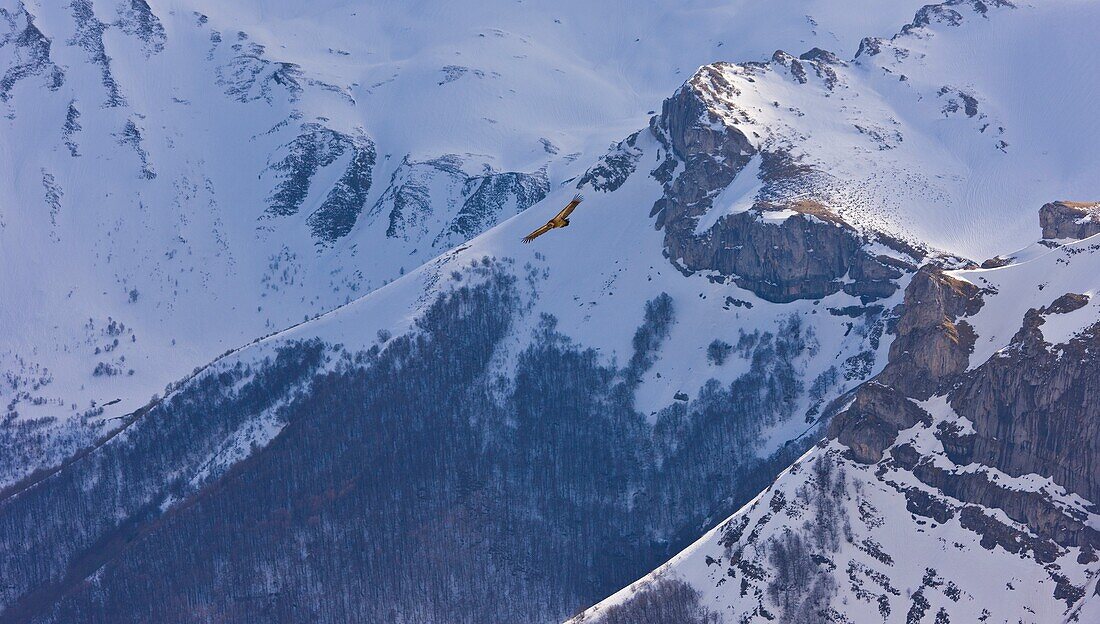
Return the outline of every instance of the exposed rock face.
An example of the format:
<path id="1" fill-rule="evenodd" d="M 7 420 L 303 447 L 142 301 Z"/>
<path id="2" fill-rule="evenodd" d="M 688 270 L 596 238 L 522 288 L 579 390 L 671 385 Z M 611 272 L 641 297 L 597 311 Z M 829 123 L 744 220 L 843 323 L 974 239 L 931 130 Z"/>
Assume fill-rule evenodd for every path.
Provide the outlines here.
<path id="1" fill-rule="evenodd" d="M 145 0 L 131 0 L 127 5 L 120 7 L 118 25 L 127 34 L 138 37 L 144 44 L 146 56 L 163 51 L 166 39 L 166 33 L 162 23 Z"/>
<path id="2" fill-rule="evenodd" d="M 931 424 L 931 417 L 899 391 L 870 381 L 857 390 L 852 404 L 830 422 L 829 435 L 849 447 L 853 459 L 863 463 L 874 463 L 882 459 L 883 451 L 895 442 L 899 431 L 910 428 L 920 422 Z"/>
<path id="3" fill-rule="evenodd" d="M 836 65 L 844 65 L 845 63 L 839 59 L 837 55 L 830 51 L 815 47 L 799 56 L 799 60 L 815 61 L 827 64 Z"/>
<path id="4" fill-rule="evenodd" d="M 1012 475 L 1035 473 L 1053 478 L 1059 484 L 1091 501 L 1100 500 L 1100 476 L 1095 459 L 1100 451 L 1100 368 L 1100 323 L 1094 324 L 1085 332 L 1066 343 L 1052 347 L 1044 343 L 1038 328 L 1044 321 L 1038 311 L 1031 310 L 1014 344 L 1000 356 L 992 358 L 968 376 L 950 396 L 951 406 L 961 415 L 971 420 L 976 431 L 971 454 L 974 460 L 993 466 Z"/>
<path id="5" fill-rule="evenodd" d="M 423 240 L 435 248 L 449 247 L 470 239 L 496 224 L 501 219 L 523 211 L 544 198 L 550 190 L 550 184 L 544 168 L 530 173 L 494 171 L 482 164 L 480 174 L 468 173 L 470 166 L 462 156 L 448 154 L 433 159 L 418 161 L 406 157 L 394 172 L 388 186 L 369 211 L 368 219 L 387 219 L 386 236 L 407 241 Z"/>
<path id="6" fill-rule="evenodd" d="M 83 48 L 86 52 L 90 61 L 99 67 L 101 74 L 101 81 L 107 95 L 106 106 L 117 107 L 125 105 L 126 101 L 113 73 L 112 60 L 107 53 L 103 36 L 109 26 L 96 18 L 91 0 L 73 0 L 69 5 L 76 27 L 76 31 L 68 43 Z"/>
<path id="7" fill-rule="evenodd" d="M 819 298 L 841 291 L 870 300 L 889 296 L 898 289 L 894 281 L 911 267 L 883 256 L 871 256 L 863 247 L 864 237 L 818 201 L 788 199 L 794 190 L 811 185 L 819 173 L 794 161 L 784 152 L 761 152 L 760 178 L 764 186 L 751 210 L 722 216 L 705 233 L 695 233 L 696 224 L 712 207 L 717 193 L 728 186 L 758 151 L 744 134 L 718 117 L 708 103 L 721 90 L 734 90 L 716 65 L 702 68 L 676 95 L 665 102 L 661 115 L 653 118 L 650 129 L 668 150 L 665 160 L 652 174 L 665 185 L 665 195 L 653 205 L 658 228 L 664 228 L 666 251 L 671 261 L 683 271 L 713 270 L 769 301 L 786 302 L 806 298 Z M 792 71 L 805 72 L 801 61 L 778 51 L 776 59 Z M 817 50 L 811 58 L 826 58 L 827 52 Z M 814 68 L 823 64 L 814 60 Z"/>
<path id="8" fill-rule="evenodd" d="M 934 23 L 947 24 L 953 26 L 957 26 L 962 23 L 963 19 L 962 15 L 957 11 L 949 6 L 949 2 L 927 5 L 918 10 L 912 22 L 904 27 L 901 32 L 908 33 L 915 29 L 924 27 Z"/>
<path id="9" fill-rule="evenodd" d="M 661 114 L 651 120 L 650 129 L 666 149 L 665 162 L 653 173 L 666 185 L 666 195 L 654 205 L 653 214 L 657 215 L 657 228 L 668 226 L 671 231 L 694 226 L 694 221 L 710 208 L 714 192 L 728 186 L 758 150 L 741 131 L 722 122 L 707 103 L 719 93 L 734 88 L 715 66 L 707 66 L 700 69 L 675 95 L 664 102 Z M 683 165 L 683 169 L 673 180 L 661 175 L 677 167 L 677 161 Z"/>
<path id="10" fill-rule="evenodd" d="M 1094 460 L 1100 449 L 1100 323 L 1095 323 L 1065 342 L 1054 346 L 1045 341 L 1042 327 L 1050 315 L 1073 313 L 1089 303 L 1088 295 L 1069 292 L 1055 298 L 1049 305 L 1029 310 L 1008 346 L 973 370 L 967 372 L 975 334 L 962 318 L 976 313 L 984 301 L 978 286 L 946 275 L 939 269 L 926 265 L 910 281 L 899 316 L 887 366 L 876 378 L 856 390 L 848 406 L 831 421 L 828 435 L 848 447 L 847 456 L 862 463 L 881 463 L 884 469 L 907 470 L 921 482 L 949 498 L 941 499 L 919 490 L 904 489 L 909 511 L 941 522 L 958 515 L 963 526 L 982 535 L 983 547 L 1000 547 L 1047 564 L 1055 560 L 1061 548 L 1080 547 L 1088 554 L 1100 547 L 1100 533 L 1090 525 L 1086 511 L 1058 498 L 1052 489 L 1028 487 L 999 478 L 1038 475 L 1089 501 L 1100 501 L 1100 474 Z M 1069 214 L 1080 220 L 1082 211 L 1058 202 L 1045 205 L 1041 212 L 1045 236 L 1067 239 L 1083 232 L 1066 230 Z M 942 450 L 909 440 L 898 445 L 899 432 L 918 425 L 933 429 Z M 933 418 L 912 400 L 926 400 L 936 395 L 944 396 L 953 416 Z M 1023 532 L 986 512 L 996 508 L 1031 532 Z M 1058 584 L 1065 597 L 1077 596 L 1071 585 Z"/>
<path id="11" fill-rule="evenodd" d="M 1048 540 L 1063 546 L 1085 546 L 1100 547 L 1100 533 L 1086 524 L 1083 519 L 1067 513 L 1042 493 L 1012 489 L 996 482 L 986 472 L 953 472 L 936 466 L 934 462 L 922 457 L 910 447 L 903 447 L 893 454 L 895 460 L 904 468 L 911 471 L 921 482 L 933 487 L 945 495 L 969 503 L 1001 510 L 1011 519 L 1025 525 L 1043 540 Z M 947 517 L 954 516 L 951 504 L 944 507 Z"/>
<path id="12" fill-rule="evenodd" d="M 307 123 L 302 125 L 300 133 L 294 140 L 280 149 L 284 156 L 268 168 L 279 182 L 269 200 L 269 206 L 265 212 L 266 218 L 294 215 L 301 209 L 310 192 L 316 174 L 348 153 L 351 157 L 342 175 L 325 196 L 324 201 L 306 218 L 313 236 L 319 243 L 329 244 L 346 235 L 351 231 L 362 209 L 372 182 L 372 174 L 376 153 L 373 141 L 363 133 L 347 134 L 335 131 L 318 123 Z"/>
<path id="13" fill-rule="evenodd" d="M 1013 261 L 1013 257 L 1007 257 L 998 255 L 992 258 L 987 259 L 980 264 L 980 267 L 984 269 L 989 269 L 1000 268 L 1008 265 Z"/>
<path id="14" fill-rule="evenodd" d="M 866 37 L 860 41 L 855 58 L 857 59 L 863 56 L 875 56 L 881 52 L 883 44 L 883 39 L 876 37 Z"/>
<path id="15" fill-rule="evenodd" d="M 129 119 L 117 137 L 120 144 L 130 147 L 134 152 L 140 163 L 140 174 L 142 178 L 149 180 L 156 178 L 156 173 L 149 161 L 149 156 L 144 146 L 144 138 L 142 130 L 134 121 L 133 119 Z"/>
<path id="16" fill-rule="evenodd" d="M 546 197 L 550 189 L 550 183 L 545 170 L 541 169 L 532 173 L 512 172 L 488 172 L 484 175 L 474 176 L 466 180 L 462 193 L 464 200 L 461 208 L 450 225 L 448 244 L 455 244 L 472 238 L 496 224 L 499 219 L 509 216 L 509 205 L 513 206 L 510 214 L 518 214 Z"/>
<path id="17" fill-rule="evenodd" d="M 368 217 L 372 219 L 384 216 L 387 220 L 386 236 L 392 238 L 414 238 L 437 234 L 430 231 L 432 211 L 431 202 L 431 189 L 433 181 L 444 179 L 450 188 L 459 186 L 465 178 L 462 168 L 462 160 L 454 155 L 446 155 L 426 161 L 412 161 L 407 155 L 393 174 L 389 185 L 368 213 Z M 456 193 L 457 189 L 448 189 Z"/>
<path id="18" fill-rule="evenodd" d="M 938 268 L 929 265 L 921 268 L 908 285 L 895 332 L 896 336 L 890 347 L 889 362 L 878 378 L 881 383 L 897 388 L 918 399 L 927 399 L 954 376 L 966 370 L 975 338 L 972 328 L 960 318 L 975 313 L 983 305 L 980 290 L 973 284 L 947 276 Z"/>
<path id="19" fill-rule="evenodd" d="M 839 223 L 825 223 L 806 212 L 797 211 L 777 223 L 767 219 L 785 209 L 763 208 L 723 217 L 708 236 L 675 239 L 670 255 L 692 269 L 711 269 L 733 277 L 738 284 L 771 301 L 789 301 L 800 298 L 819 298 L 840 290 L 839 277 L 843 276 L 858 250 L 858 241 Z"/>
<path id="20" fill-rule="evenodd" d="M 612 146 L 608 153 L 600 158 L 599 162 L 585 173 L 578 182 L 577 187 L 579 189 L 589 186 L 595 190 L 605 192 L 612 192 L 618 189 L 635 170 L 642 151 L 636 144 L 640 132 L 636 132 L 624 140 Z"/>
<path id="21" fill-rule="evenodd" d="M 355 224 L 364 205 L 372 182 L 372 172 L 375 161 L 375 151 L 373 142 L 364 135 L 358 134 L 350 138 L 352 157 L 344 172 L 331 189 L 320 206 L 306 219 L 313 236 L 320 244 L 330 244 L 350 233 Z"/>
<path id="22" fill-rule="evenodd" d="M 1066 314 L 1077 310 L 1087 305 L 1090 299 L 1088 295 L 1073 293 L 1066 293 L 1055 300 L 1048 306 L 1039 311 L 1043 314 Z"/>
<path id="23" fill-rule="evenodd" d="M 808 80 L 805 65 L 792 55 L 781 50 L 777 50 L 772 57 L 772 62 L 786 68 L 795 79 L 801 84 L 805 84 Z"/>
<path id="24" fill-rule="evenodd" d="M 281 97 L 293 102 L 298 100 L 304 90 L 303 85 L 310 82 L 306 77 L 300 66 L 294 63 L 277 61 L 267 58 L 265 46 L 254 42 L 240 41 L 230 46 L 233 52 L 231 59 L 217 69 L 218 83 L 224 87 L 226 95 L 241 103 L 264 101 L 271 104 Z M 219 45 L 221 41 L 220 35 L 215 32 L 214 45 Z"/>
<path id="25" fill-rule="evenodd" d="M 978 100 L 971 93 L 945 86 L 938 91 L 937 96 L 945 98 L 945 103 L 940 111 L 946 116 L 957 113 L 961 110 L 967 117 L 974 117 L 979 114 L 978 107 Z"/>
<path id="26" fill-rule="evenodd" d="M 780 50 L 775 52 L 773 56 L 773 62 L 786 67 L 800 84 L 807 83 L 807 65 L 814 71 L 817 77 L 821 79 L 828 90 L 832 91 L 840 80 L 832 66 L 845 66 L 844 62 L 832 52 L 816 47 L 800 55 L 796 60 L 792 55 Z"/>
<path id="27" fill-rule="evenodd" d="M 666 237 L 671 258 L 692 270 L 713 270 L 732 278 L 737 284 L 770 301 L 785 302 L 805 298 L 819 298 L 844 290 L 850 294 L 875 299 L 888 296 L 898 288 L 892 281 L 903 275 L 901 270 L 869 255 L 862 249 L 860 239 L 851 227 L 813 201 L 781 206 L 760 203 L 752 210 L 722 217 L 712 229 L 702 236 Z M 847 285 L 842 280 L 846 275 L 855 280 Z"/>
<path id="28" fill-rule="evenodd" d="M 1090 203 L 1082 202 L 1057 201 L 1046 204 L 1039 211 L 1040 224 L 1042 228 L 1043 239 L 1082 239 L 1100 233 L 1100 203 L 1094 202 Z"/>

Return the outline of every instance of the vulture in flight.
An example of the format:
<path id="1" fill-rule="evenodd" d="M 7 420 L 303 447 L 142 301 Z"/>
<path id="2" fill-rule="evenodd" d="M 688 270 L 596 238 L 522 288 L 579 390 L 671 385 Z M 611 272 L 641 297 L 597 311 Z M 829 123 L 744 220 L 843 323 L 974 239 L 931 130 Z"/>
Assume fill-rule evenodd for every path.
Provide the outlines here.
<path id="1" fill-rule="evenodd" d="M 561 211 L 545 224 L 522 239 L 524 243 L 529 243 L 536 238 L 553 229 L 567 227 L 570 223 L 568 217 L 584 198 L 578 193 Z"/>

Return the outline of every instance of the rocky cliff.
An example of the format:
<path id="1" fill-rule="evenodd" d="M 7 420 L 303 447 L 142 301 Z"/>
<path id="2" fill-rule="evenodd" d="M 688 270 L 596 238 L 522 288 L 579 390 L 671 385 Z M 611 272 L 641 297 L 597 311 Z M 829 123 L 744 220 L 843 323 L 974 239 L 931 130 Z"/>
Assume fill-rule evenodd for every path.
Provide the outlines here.
<path id="1" fill-rule="evenodd" d="M 666 256 L 682 271 L 706 271 L 715 273 L 771 302 L 787 302 L 799 299 L 819 299 L 842 290 L 867 302 L 888 297 L 898 288 L 897 281 L 914 268 L 922 253 L 881 234 L 859 232 L 815 197 L 823 173 L 799 162 L 783 149 L 759 148 L 736 124 L 718 114 L 723 105 L 716 99 L 737 91 L 727 74 L 752 74 L 758 67 L 717 64 L 701 68 L 662 108 L 662 112 L 651 121 L 650 130 L 665 148 L 664 159 L 652 173 L 664 186 L 664 195 L 652 208 L 657 227 L 664 230 Z M 745 184 L 760 186 L 745 210 L 728 212 L 718 193 L 728 188 L 737 176 L 758 178 Z M 805 59 L 815 67 L 828 67 L 829 59 L 817 54 Z M 708 228 L 699 226 L 711 211 L 720 215 Z M 870 250 L 872 242 L 883 242 L 878 253 Z M 756 158 L 758 167 L 747 167 Z"/>
<path id="2" fill-rule="evenodd" d="M 1040 224 L 1042 228 L 1043 239 L 1082 239 L 1100 233 L 1100 203 L 1058 201 L 1043 205 L 1040 211 Z"/>
<path id="3" fill-rule="evenodd" d="M 826 438 L 753 502 L 656 572 L 578 618 L 576 622 L 608 622 L 621 612 L 654 611 L 654 596 L 668 595 L 666 602 L 691 615 L 685 622 L 704 622 L 716 612 L 719 621 L 845 621 L 964 622 L 969 621 L 1086 622 L 1097 613 L 1100 536 L 1100 472 L 1095 461 L 1100 443 L 1100 322 L 1091 296 L 1100 264 L 1100 248 L 1089 239 L 1061 245 L 1036 244 L 999 268 L 950 270 L 929 263 L 914 274 L 894 315 L 889 360 L 880 373 L 834 403 Z M 1046 235 L 1050 203 L 1039 212 Z M 987 571 L 978 577 L 964 572 L 974 567 Z"/>

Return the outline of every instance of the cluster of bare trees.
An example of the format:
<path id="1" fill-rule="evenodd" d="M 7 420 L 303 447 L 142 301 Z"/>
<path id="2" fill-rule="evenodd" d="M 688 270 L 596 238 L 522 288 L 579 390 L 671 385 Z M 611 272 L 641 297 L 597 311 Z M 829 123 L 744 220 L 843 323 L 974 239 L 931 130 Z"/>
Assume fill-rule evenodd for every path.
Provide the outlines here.
<path id="1" fill-rule="evenodd" d="M 771 478 L 791 457 L 759 464 L 753 447 L 761 426 L 789 416 L 803 385 L 792 363 L 809 343 L 797 316 L 744 347 L 753 370 L 729 386 L 712 381 L 692 401 L 677 401 L 652 423 L 633 408 L 634 381 L 651 363 L 675 320 L 673 300 L 664 294 L 649 302 L 629 365 L 621 370 L 556 331 L 552 318 L 545 318 L 506 384 L 492 374 L 491 362 L 521 308 L 514 276 L 502 265 L 486 262 L 425 312 L 415 330 L 317 373 L 331 349 L 317 342 L 291 344 L 259 369 L 229 368 L 198 378 L 136 423 L 127 433 L 28 493 L 0 504 L 0 574 L 9 584 L 0 589 L 2 616 L 33 616 L 44 622 L 248 621 L 401 622 L 553 621 L 593 603 L 657 565 Z M 225 437 L 277 402 L 285 429 L 272 441 L 205 487 L 189 479 Z M 684 589 L 671 586 L 670 613 L 696 613 L 684 622 L 711 622 L 705 611 L 691 611 Z"/>

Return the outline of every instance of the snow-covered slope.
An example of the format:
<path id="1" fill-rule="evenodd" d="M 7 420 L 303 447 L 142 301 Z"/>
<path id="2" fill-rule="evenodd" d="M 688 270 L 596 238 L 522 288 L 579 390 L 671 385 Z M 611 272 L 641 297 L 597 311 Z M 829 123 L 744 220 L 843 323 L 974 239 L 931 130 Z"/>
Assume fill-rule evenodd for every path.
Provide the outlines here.
<path id="1" fill-rule="evenodd" d="M 341 469 L 351 447 L 366 455 L 346 468 L 372 473 L 348 500 L 362 500 L 363 512 L 348 519 L 380 533 L 377 553 L 361 565 L 392 560 L 390 579 L 459 589 L 433 591 L 417 616 L 415 591 L 378 582 L 360 607 L 368 620 L 378 614 L 371 605 L 395 605 L 413 621 L 434 621 L 456 612 L 452 600 L 468 601 L 458 619 L 559 618 L 663 558 L 754 490 L 809 442 L 826 404 L 878 370 L 885 352 L 883 309 L 900 301 L 900 289 L 868 307 L 847 292 L 777 304 L 719 279 L 684 275 L 662 257 L 662 238 L 649 213 L 663 186 L 639 170 L 613 192 L 592 195 L 573 216 L 571 226 L 523 247 L 518 240 L 548 215 L 527 211 L 367 296 L 219 360 L 150 409 L 125 422 L 125 432 L 41 482 L 23 483 L 8 493 L 3 532 L 13 537 L 10 575 L 18 576 L 7 596 L 9 613 L 32 614 L 43 605 L 25 590 L 69 568 L 72 553 L 95 545 L 84 540 L 110 530 L 118 515 L 181 514 L 164 528 L 205 525 L 190 502 L 224 477 L 268 480 L 268 469 L 251 470 L 289 450 L 282 480 L 311 490 L 352 476 Z M 417 537 L 421 526 L 438 526 L 441 535 L 452 535 L 446 510 L 403 508 L 442 504 L 450 497 L 481 520 L 466 529 L 494 546 L 463 552 L 462 565 L 417 569 L 419 562 L 399 558 L 399 545 Z M 55 496 L 86 498 L 93 511 L 57 514 L 49 527 L 24 525 L 39 505 L 56 506 Z M 14 565 L 48 548 L 57 567 L 42 577 L 18 573 Z M 526 540 L 560 522 L 590 524 L 574 539 L 562 534 L 530 546 Z M 520 600 L 479 600 L 482 583 L 505 584 Z M 649 133 L 634 140 L 640 159 L 654 163 L 661 145 Z M 144 617 L 176 617 L 151 604 L 125 608 Z M 291 595 L 314 594 L 296 573 L 285 579 Z M 144 468 L 135 481 L 119 482 L 118 464 Z M 102 577 L 112 605 L 115 583 L 130 583 L 129 575 Z M 79 597 L 67 617 L 92 617 Z M 761 220 L 755 227 L 784 232 L 787 222 Z M 83 494 L 71 489 L 88 478 L 103 484 Z M 551 205 L 565 203 L 573 189 L 551 192 Z M 410 438 L 442 436 L 451 452 L 435 453 L 437 441 Z M 393 526 L 389 513 L 410 514 L 409 525 Z M 199 549 L 216 557 L 229 545 L 212 543 Z M 406 434 L 387 435 L 389 412 Z M 283 503 L 266 503 L 233 510 L 277 510 Z M 545 581 L 560 565 L 571 571 L 558 581 Z M 231 494 L 266 490 L 258 484 L 224 491 Z M 318 606 L 318 617 L 339 619 L 332 607 Z M 414 493 L 426 487 L 442 494 L 424 500 Z M 346 408 L 326 404 L 337 395 L 352 401 Z M 857 234 L 837 224 L 826 224 L 847 238 Z M 503 527 L 510 514 L 527 528 Z M 388 466 L 420 467 L 391 476 Z M 616 545 L 605 549 L 599 536 L 615 536 Z M 164 577 L 181 591 L 190 581 Z M 434 553 L 452 538 L 424 547 Z M 210 605 L 222 604 L 220 583 Z M 584 554 L 590 547 L 602 551 L 595 560 Z M 613 518 L 633 518 L 629 530 Z M 902 286 L 912 269 L 893 278 Z M 66 538 L 78 525 L 81 538 Z"/>
<path id="2" fill-rule="evenodd" d="M 765 58 L 774 46 L 836 45 L 852 54 L 859 39 L 848 9 L 823 2 L 791 2 L 778 9 L 750 3 L 699 2 L 609 3 L 566 2 L 540 6 L 502 2 L 401 4 L 88 0 L 59 3 L 6 0 L 0 7 L 0 291 L 0 352 L 5 448 L 19 449 L 0 469 L 0 483 L 57 461 L 191 371 L 226 350 L 349 302 L 535 203 L 564 181 L 579 175 L 608 145 L 645 124 L 649 110 L 699 65 L 727 52 L 739 58 Z M 886 25 L 913 11 L 915 2 L 863 2 Z"/>
<path id="3" fill-rule="evenodd" d="M 765 520 L 761 497 L 657 573 L 665 593 L 619 593 L 613 602 L 677 607 L 676 622 L 810 609 L 835 598 L 855 622 L 868 613 L 894 621 L 939 590 L 947 618 L 980 615 L 996 586 L 962 587 L 958 569 L 970 562 L 1016 578 L 1028 590 L 995 606 L 1014 616 L 1064 614 L 1093 584 L 1090 448 L 1067 439 L 1074 411 L 1094 409 L 1091 359 L 1095 244 L 1048 240 L 979 269 L 976 260 L 1035 240 L 1035 208 L 1058 197 L 1096 198 L 1095 121 L 1087 105 L 1096 49 L 1077 49 L 1071 63 L 1058 63 L 1070 41 L 1036 35 L 1057 25 L 1084 34 L 1100 17 L 1091 3 L 1059 2 L 1026 7 L 973 1 L 924 7 L 857 3 L 550 5 L 528 11 L 511 4 L 386 6 L 213 3 L 159 10 L 165 41 L 141 18 L 150 65 L 203 52 L 191 78 L 139 93 L 164 105 L 133 110 L 138 71 L 108 82 L 95 34 L 123 37 L 130 22 L 98 27 L 81 12 L 37 10 L 68 25 L 82 19 L 94 60 L 57 64 L 89 70 L 80 92 L 126 96 L 73 120 L 116 141 L 93 141 L 98 161 L 130 164 L 87 172 L 61 136 L 11 196 L 41 191 L 65 224 L 59 244 L 31 210 L 3 214 L 12 292 L 41 297 L 29 312 L 7 307 L 19 380 L 54 376 L 46 391 L 126 398 L 94 416 L 115 432 L 51 471 L 22 479 L 0 494 L 0 617 L 15 621 L 178 621 L 197 611 L 221 621 L 250 621 L 258 611 L 283 621 L 560 621 L 651 570 L 740 507 L 827 431 L 831 437 L 774 485 L 785 497 Z M 23 440 L 47 433 L 21 415 L 7 420 L 18 453 L 9 476 L 47 461 Z M 924 554 L 898 550 L 925 530 L 929 544 L 958 539 L 951 570 L 926 573 Z M 45 66 L 16 82 L 28 93 L 60 94 L 75 83 Z M 519 244 L 580 189 L 587 196 L 567 227 Z M 994 383 L 1020 395 L 1019 429 L 998 430 Z M 1070 94 L 1053 117 L 1036 98 L 1015 96 L 1030 80 Z M 41 382 L 16 405 L 20 414 L 53 415 Z M 1028 395 L 1034 370 L 1052 373 L 1067 396 Z M 22 110 L 16 93 L 12 122 L 29 145 L 38 109 Z M 216 207 L 199 217 L 175 202 L 178 188 Z M 1058 233 L 1092 226 L 1066 203 Z M 210 362 L 146 407 L 135 411 L 156 388 Z M 849 586 L 846 558 L 881 591 Z M 1036 433 L 1050 414 L 1067 422 L 1050 441 Z M 604 604 L 584 617 L 640 621 Z M 739 544 L 747 568 L 722 578 Z M 1013 480 L 1014 488 L 993 488 L 974 471 Z M 71 304 L 44 284 L 73 282 Z M 1064 465 L 1050 460 L 1060 443 L 1075 451 Z M 1035 554 L 1036 561 L 1006 558 L 997 548 Z M 7 245 L 24 228 L 38 244 Z M 750 516 L 760 531 L 732 529 Z M 885 582 L 875 565 L 899 568 Z M 925 517 L 908 517 L 909 495 Z"/>
<path id="4" fill-rule="evenodd" d="M 974 259 L 1026 245 L 1033 237 L 1034 207 L 1058 197 L 1090 199 L 1097 195 L 1097 164 L 1100 160 L 1100 123 L 1090 112 L 1097 84 L 1089 78 L 1098 60 L 1096 50 L 1076 46 L 1096 24 L 1098 9 L 1091 3 L 1055 2 L 1016 6 L 1005 2 L 950 2 L 921 9 L 913 21 L 891 37 L 866 37 L 853 59 L 824 50 L 777 52 L 769 63 L 716 64 L 697 74 L 691 81 L 723 123 L 734 125 L 757 150 L 786 150 L 796 161 L 821 173 L 807 193 L 817 194 L 843 218 L 856 225 L 882 230 L 920 244 Z M 745 208 L 732 204 L 715 206 L 724 214 Z"/>

